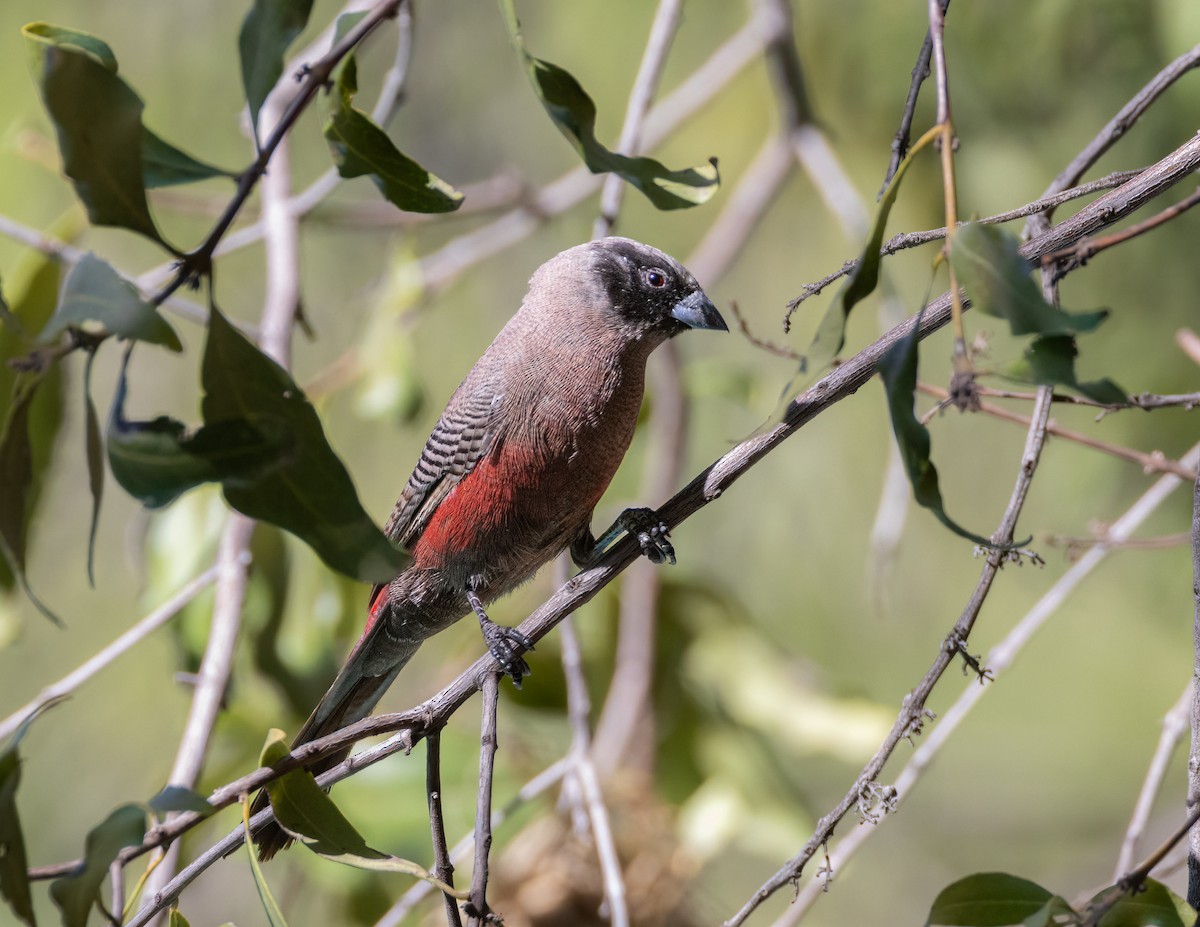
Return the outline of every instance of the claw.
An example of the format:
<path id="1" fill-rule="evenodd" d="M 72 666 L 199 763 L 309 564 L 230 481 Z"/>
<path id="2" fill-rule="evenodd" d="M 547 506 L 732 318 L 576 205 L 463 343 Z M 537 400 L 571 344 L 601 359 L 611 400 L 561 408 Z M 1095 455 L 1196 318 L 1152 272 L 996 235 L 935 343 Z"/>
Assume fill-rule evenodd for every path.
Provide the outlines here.
<path id="1" fill-rule="evenodd" d="M 511 678 L 516 688 L 521 688 L 523 678 L 531 674 L 531 668 L 519 654 L 517 649 L 532 652 L 534 648 L 533 642 L 518 629 L 494 623 L 487 615 L 481 601 L 473 591 L 469 591 L 467 597 L 479 620 L 483 637 L 489 652 L 500 666 L 503 672 Z"/>
<path id="2" fill-rule="evenodd" d="M 666 562 L 675 565 L 677 561 L 674 548 L 669 539 L 669 527 L 660 519 L 655 511 L 647 508 L 631 508 L 624 511 L 618 518 L 617 523 L 637 539 L 643 553 L 652 563 L 659 564 Z"/>

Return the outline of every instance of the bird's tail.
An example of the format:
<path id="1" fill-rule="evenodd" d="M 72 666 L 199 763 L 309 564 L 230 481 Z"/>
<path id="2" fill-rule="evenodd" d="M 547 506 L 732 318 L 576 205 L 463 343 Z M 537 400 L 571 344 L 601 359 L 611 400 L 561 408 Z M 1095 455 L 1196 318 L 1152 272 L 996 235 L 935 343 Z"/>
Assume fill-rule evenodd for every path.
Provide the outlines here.
<path id="1" fill-rule="evenodd" d="M 371 623 L 330 687 L 292 742 L 292 749 L 332 733 L 369 715 L 400 671 L 416 651 L 420 641 L 400 642 L 382 632 L 385 622 L 372 615 Z M 290 844 L 292 839 L 276 822 L 271 821 L 256 830 L 254 837 L 260 859 L 266 861 Z M 307 768 L 316 776 L 341 763 L 350 753 L 350 746 L 324 757 Z M 268 807 L 269 798 L 264 788 L 256 797 L 251 807 L 251 815 Z"/>

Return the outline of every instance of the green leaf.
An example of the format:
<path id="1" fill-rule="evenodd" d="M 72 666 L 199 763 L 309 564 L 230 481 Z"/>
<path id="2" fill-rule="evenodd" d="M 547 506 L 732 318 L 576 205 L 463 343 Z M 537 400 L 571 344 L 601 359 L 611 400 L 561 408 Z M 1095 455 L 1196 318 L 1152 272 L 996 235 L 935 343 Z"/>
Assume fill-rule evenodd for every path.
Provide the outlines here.
<path id="1" fill-rule="evenodd" d="M 380 852 L 368 846 L 365 840 L 316 782 L 310 771 L 298 768 L 269 783 L 266 787 L 277 822 L 290 834 L 315 853 L 331 860 L 362 869 L 410 875 L 428 881 L 454 897 L 467 898 L 466 892 L 455 889 L 434 877 L 424 868 L 414 862 Z M 272 729 L 268 734 L 260 758 L 260 766 L 274 766 L 290 753 L 281 730 Z"/>
<path id="2" fill-rule="evenodd" d="M 402 210 L 423 213 L 442 213 L 456 210 L 462 204 L 463 194 L 413 161 L 398 150 L 386 133 L 365 114 L 352 106 L 352 99 L 357 90 L 355 58 L 350 54 L 340 68 L 332 110 L 324 128 L 324 135 L 330 146 L 340 177 L 351 178 L 368 175 L 387 200 Z"/>
<path id="3" fill-rule="evenodd" d="M 142 172 L 142 100 L 117 74 L 117 62 L 109 46 L 94 36 L 41 23 L 31 23 L 22 30 L 30 53 L 31 65 L 45 105 L 54 124 L 64 168 L 94 224 L 126 227 L 166 246 L 149 212 Z"/>
<path id="4" fill-rule="evenodd" d="M 92 505 L 87 555 L 87 569 L 89 584 L 95 587 L 93 566 L 95 542 L 104 485 L 104 475 L 103 450 L 98 419 L 91 393 L 91 375 L 96 352 L 93 350 L 88 353 L 84 376 L 85 438 L 85 449 Z"/>
<path id="5" fill-rule="evenodd" d="M 0 550 L 11 574 L 17 581 L 31 602 L 50 620 L 61 627 L 63 622 L 32 592 L 25 570 L 28 520 L 34 494 L 34 478 L 33 445 L 30 410 L 35 396 L 47 373 L 40 371 L 23 374 L 14 384 L 12 400 L 0 434 L 0 483 L 5 489 L 0 494 Z M 57 419 L 53 427 L 57 430 Z"/>
<path id="6" fill-rule="evenodd" d="M 957 276 L 975 308 L 991 316 L 1007 320 L 1013 335 L 1069 335 L 1093 331 L 1108 317 L 1107 309 L 1075 314 L 1066 312 L 1048 303 L 1032 278 L 1029 262 L 1020 253 L 1017 239 L 995 226 L 973 222 L 960 227 L 953 236 L 950 257 Z"/>
<path id="7" fill-rule="evenodd" d="M 148 805 L 157 813 L 161 815 L 170 812 L 179 812 L 184 811 L 201 813 L 205 815 L 212 814 L 215 810 L 202 795 L 189 788 L 179 785 L 168 785 L 148 801 Z"/>
<path id="8" fill-rule="evenodd" d="M 945 511 L 936 468 L 930 459 L 931 439 L 929 431 L 914 414 L 914 400 L 917 376 L 920 317 L 919 313 L 911 333 L 902 338 L 879 359 L 878 368 L 885 389 L 892 426 L 906 471 L 913 489 L 915 501 L 932 512 L 952 532 L 981 546 L 991 549 L 1002 549 L 989 540 L 965 529 L 952 520 Z"/>
<path id="9" fill-rule="evenodd" d="M 254 4 L 243 21 L 239 36 L 239 48 L 242 80 L 256 137 L 260 110 L 267 97 L 282 75 L 285 53 L 307 24 L 313 0 L 254 0 Z"/>
<path id="10" fill-rule="evenodd" d="M 169 912 L 168 923 L 168 927 L 191 927 L 188 921 L 182 914 L 177 907 L 172 907 Z"/>
<path id="11" fill-rule="evenodd" d="M 873 292 L 878 284 L 882 259 L 881 249 L 888 218 L 897 198 L 900 185 L 916 155 L 931 141 L 938 131 L 936 126 L 916 142 L 898 166 L 896 171 L 880 198 L 865 245 L 855 267 L 824 316 L 800 366 L 800 372 L 824 369 L 841 351 L 845 342 L 845 329 L 849 314 L 855 305 Z"/>
<path id="12" fill-rule="evenodd" d="M 121 277 L 110 265 L 90 252 L 82 258 L 68 274 L 59 306 L 38 338 L 44 343 L 53 341 L 67 328 L 88 329 L 89 325 L 100 325 L 106 333 L 120 337 L 161 345 L 178 352 L 182 350 L 182 345 L 173 329 L 151 304 L 142 299 L 132 285 Z"/>
<path id="13" fill-rule="evenodd" d="M 1142 890 L 1134 894 L 1124 893 L 1099 922 L 1099 927 L 1192 927 L 1196 919 L 1196 912 L 1184 901 L 1159 882 L 1152 880 L 1147 880 Z M 1107 892 L 1103 892 L 1092 899 L 1093 903 L 1103 897 Z"/>
<path id="14" fill-rule="evenodd" d="M 1003 873 L 977 873 L 956 882 L 945 888 L 933 902 L 925 927 L 1005 927 L 1024 924 L 1046 924 L 1053 914 L 1071 912 L 1065 901 L 1037 884 L 1025 879 Z"/>
<path id="15" fill-rule="evenodd" d="M 255 850 L 249 822 L 249 799 L 242 802 L 245 837 L 244 844 L 246 848 L 254 881 L 270 927 L 287 927 L 287 923 L 271 891 L 260 866 Z"/>
<path id="16" fill-rule="evenodd" d="M 705 164 L 679 170 L 671 170 L 650 157 L 629 157 L 615 153 L 604 147 L 595 136 L 596 108 L 593 101 L 574 77 L 565 70 L 549 62 L 533 57 L 526 49 L 512 0 L 499 0 L 501 10 L 516 48 L 521 56 L 532 84 L 547 113 L 577 151 L 592 173 L 616 173 L 639 190 L 659 209 L 666 210 L 692 207 L 708 201 L 719 187 L 719 176 L 715 157 Z"/>
<path id="17" fill-rule="evenodd" d="M 11 590 L 17 577 L 9 563 L 19 563 L 21 587 L 27 588 L 23 573 L 27 527 L 36 513 L 42 474 L 47 467 L 62 418 L 62 371 L 56 366 L 43 372 L 20 372 L 10 363 L 28 354 L 33 346 L 26 334 L 40 330 L 53 312 L 58 297 L 59 264 L 38 253 L 19 265 L 19 282 L 8 291 L 13 295 L 9 318 L 0 328 L 0 482 L 5 488 L 0 498 L 0 589 Z M 38 401 L 33 403 L 33 391 L 37 391 Z"/>
<path id="18" fill-rule="evenodd" d="M 148 129 L 143 128 L 141 149 L 143 181 L 145 189 L 160 188 L 185 184 L 218 177 L 237 179 L 237 174 L 196 159 L 162 139 Z"/>
<path id="19" fill-rule="evenodd" d="M 1074 366 L 1078 351 L 1075 339 L 1072 335 L 1046 335 L 1034 339 L 1021 360 L 1011 365 L 1003 371 L 1003 375 L 1017 381 L 1047 385 L 1060 385 L 1072 389 L 1097 402 L 1105 404 L 1121 404 L 1129 401 L 1126 392 L 1109 379 L 1081 382 L 1076 377 Z"/>
<path id="20" fill-rule="evenodd" d="M 26 717 L 0 751 L 0 894 L 20 920 L 32 927 L 36 924 L 28 879 L 26 850 L 16 804 L 16 794 L 20 781 L 21 770 L 18 746 L 33 721 L 48 708 L 58 703 L 61 699 L 56 699 L 45 704 Z"/>
<path id="21" fill-rule="evenodd" d="M 117 483 L 149 509 L 163 507 L 188 490 L 205 482 L 227 480 L 251 481 L 283 463 L 291 454 L 294 443 L 282 424 L 270 419 L 254 422 L 243 419 L 232 419 L 204 426 L 193 434 L 179 421 L 163 416 L 150 421 L 130 421 L 126 419 L 127 369 L 122 366 L 107 430 L 107 449 L 109 464 Z"/>
<path id="22" fill-rule="evenodd" d="M 63 927 L 85 927 L 90 910 L 108 873 L 109 867 L 123 848 L 140 844 L 145 833 L 146 821 L 145 811 L 138 805 L 129 804 L 117 808 L 105 820 L 90 831 L 86 839 L 82 869 L 77 874 L 55 880 L 50 887 L 51 897 L 62 912 Z"/>
<path id="23" fill-rule="evenodd" d="M 222 485 L 228 503 L 246 515 L 278 525 L 302 539 L 332 568 L 367 582 L 387 582 L 411 561 L 407 554 L 393 545 L 364 511 L 348 472 L 328 443 L 316 411 L 286 371 L 245 338 L 213 306 L 202 370 L 204 390 L 203 415 L 206 426 L 241 420 L 258 427 L 270 426 L 270 434 L 287 434 L 294 443 L 294 451 L 269 472 L 249 481 L 226 479 Z"/>

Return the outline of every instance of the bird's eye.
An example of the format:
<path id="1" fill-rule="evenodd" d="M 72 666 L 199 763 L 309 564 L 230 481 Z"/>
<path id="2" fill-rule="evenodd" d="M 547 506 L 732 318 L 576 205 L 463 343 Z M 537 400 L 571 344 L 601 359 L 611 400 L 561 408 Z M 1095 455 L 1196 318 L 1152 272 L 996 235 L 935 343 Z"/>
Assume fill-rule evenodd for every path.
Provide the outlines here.
<path id="1" fill-rule="evenodd" d="M 665 286 L 667 282 L 665 274 L 657 268 L 652 268 L 644 271 L 644 277 L 645 281 L 650 287 L 657 288 L 661 288 Z"/>

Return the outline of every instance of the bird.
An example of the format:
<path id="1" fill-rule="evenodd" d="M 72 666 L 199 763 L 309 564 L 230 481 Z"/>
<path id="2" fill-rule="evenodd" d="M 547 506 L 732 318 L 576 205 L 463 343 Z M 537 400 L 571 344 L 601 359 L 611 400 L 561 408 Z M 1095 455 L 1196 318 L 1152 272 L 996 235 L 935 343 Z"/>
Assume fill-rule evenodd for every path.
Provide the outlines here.
<path id="1" fill-rule="evenodd" d="M 600 238 L 562 251 L 534 271 L 522 304 L 458 386 L 441 414 L 384 528 L 388 537 L 411 553 L 412 563 L 389 582 L 372 588 L 365 629 L 340 672 L 293 742 L 293 749 L 367 716 L 423 641 L 474 612 L 490 653 L 518 687 L 530 669 L 519 654 L 533 644 L 518 631 L 492 622 L 486 605 L 531 578 L 540 567 L 566 549 L 578 567 L 585 567 L 622 533 L 631 533 L 651 562 L 676 562 L 668 528 L 651 508 L 627 508 L 598 540 L 591 530 L 593 511 L 630 446 L 642 401 L 647 360 L 655 348 L 687 329 L 729 330 L 718 310 L 686 267 L 662 251 L 630 238 Z M 260 858 L 267 860 L 291 841 L 286 832 L 271 822 L 255 833 Z M 340 763 L 350 748 L 309 766 L 314 775 Z M 264 791 L 256 799 L 255 811 L 268 804 Z"/>

